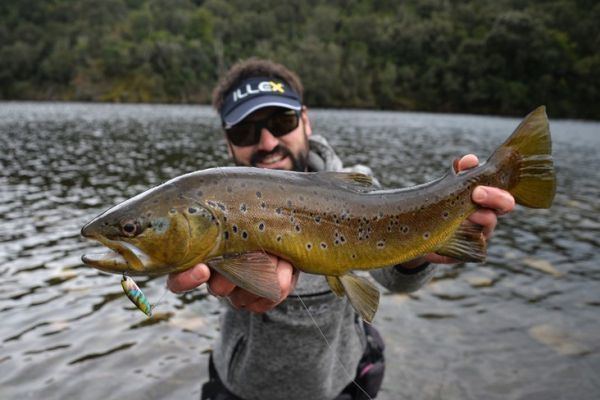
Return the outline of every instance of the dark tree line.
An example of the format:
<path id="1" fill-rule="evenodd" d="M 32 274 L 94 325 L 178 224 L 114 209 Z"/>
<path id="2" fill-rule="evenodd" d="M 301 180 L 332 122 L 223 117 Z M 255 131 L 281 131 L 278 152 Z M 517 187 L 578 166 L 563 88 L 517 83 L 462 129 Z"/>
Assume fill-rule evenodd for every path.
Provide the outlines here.
<path id="1" fill-rule="evenodd" d="M 600 119 L 600 3 L 592 0 L 406 0 L 292 0 L 206 0 L 3 0 L 0 4 L 0 99 L 39 99 L 134 102 L 179 102 L 208 103 L 213 85 L 220 74 L 235 61 L 252 56 L 265 57 L 285 64 L 298 72 L 306 85 L 306 102 L 313 107 L 350 107 L 520 115 L 540 104 L 546 104 L 553 116 Z"/>

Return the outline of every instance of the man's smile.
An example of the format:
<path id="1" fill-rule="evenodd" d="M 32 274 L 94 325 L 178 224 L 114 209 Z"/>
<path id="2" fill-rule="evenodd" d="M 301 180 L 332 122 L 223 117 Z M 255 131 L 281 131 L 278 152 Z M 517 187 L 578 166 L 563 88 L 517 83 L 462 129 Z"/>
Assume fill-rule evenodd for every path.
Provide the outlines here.
<path id="1" fill-rule="evenodd" d="M 258 163 L 267 164 L 272 164 L 282 160 L 287 156 L 284 154 L 278 153 L 280 154 L 273 154 L 265 157 Z"/>

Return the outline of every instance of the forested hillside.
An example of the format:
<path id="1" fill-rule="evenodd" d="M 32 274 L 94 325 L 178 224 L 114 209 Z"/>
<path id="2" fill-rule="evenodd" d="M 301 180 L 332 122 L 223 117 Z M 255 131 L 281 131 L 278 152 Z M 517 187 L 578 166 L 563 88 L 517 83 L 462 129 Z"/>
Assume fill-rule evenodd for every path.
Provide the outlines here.
<path id="1" fill-rule="evenodd" d="M 0 5 L 0 100 L 22 100 L 27 99 L 138 102 L 209 103 L 212 88 L 220 73 L 237 60 L 251 56 L 266 57 L 285 64 L 298 72 L 306 86 L 306 103 L 313 107 L 348 107 L 521 115 L 540 104 L 546 104 L 552 116 L 600 119 L 600 2 L 589 0 L 470 0 L 466 1 L 440 0 L 333 0 L 235 0 L 229 1 L 207 0 L 1 0 Z"/>

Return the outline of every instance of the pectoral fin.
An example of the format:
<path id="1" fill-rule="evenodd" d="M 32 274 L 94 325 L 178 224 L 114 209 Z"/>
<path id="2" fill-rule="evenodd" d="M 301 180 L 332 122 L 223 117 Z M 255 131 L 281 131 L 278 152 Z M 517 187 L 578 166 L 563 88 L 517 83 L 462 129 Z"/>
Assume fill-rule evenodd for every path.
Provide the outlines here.
<path id="1" fill-rule="evenodd" d="M 378 307 L 379 299 L 379 291 L 377 287 L 367 279 L 353 274 L 348 274 L 338 277 L 326 277 L 329 283 L 335 293 L 340 296 L 345 292 L 352 305 L 362 319 L 370 323 L 373 319 Z M 338 282 L 332 284 L 335 280 Z"/>
<path id="2" fill-rule="evenodd" d="M 440 249 L 436 250 L 438 254 L 455 258 L 467 262 L 481 262 L 485 261 L 487 251 L 485 238 L 483 235 L 483 227 L 472 223 L 464 222 L 453 235 Z"/>
<path id="3" fill-rule="evenodd" d="M 214 269 L 236 285 L 261 297 L 267 298 L 273 301 L 278 301 L 281 295 L 281 291 L 276 271 L 276 267 L 265 253 L 257 251 L 258 252 L 238 253 L 225 255 L 221 257 L 214 258 L 208 261 L 207 265 Z"/>

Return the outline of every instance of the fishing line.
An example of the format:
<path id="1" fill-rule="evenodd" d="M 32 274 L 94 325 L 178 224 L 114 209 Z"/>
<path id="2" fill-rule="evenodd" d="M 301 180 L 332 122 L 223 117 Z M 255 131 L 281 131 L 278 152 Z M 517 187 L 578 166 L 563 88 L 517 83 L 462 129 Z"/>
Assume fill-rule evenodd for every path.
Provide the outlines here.
<path id="1" fill-rule="evenodd" d="M 153 311 L 161 305 L 167 302 L 165 301 L 164 303 L 163 300 L 165 296 L 169 290 L 166 282 L 165 281 L 164 289 L 162 294 L 158 300 L 158 301 L 153 304 L 152 304 L 151 308 L 152 310 Z"/>
<path id="2" fill-rule="evenodd" d="M 350 374 L 344 365 L 339 357 L 335 351 L 334 353 L 332 346 L 312 315 L 309 309 L 306 305 L 302 299 L 300 295 L 296 294 L 296 296 L 299 300 L 304 308 L 307 312 L 313 323 L 324 340 L 328 347 L 331 352 L 332 353 L 346 375 L 348 379 L 351 379 L 351 382 L 370 400 L 375 400 L 355 381 L 355 376 Z"/>

